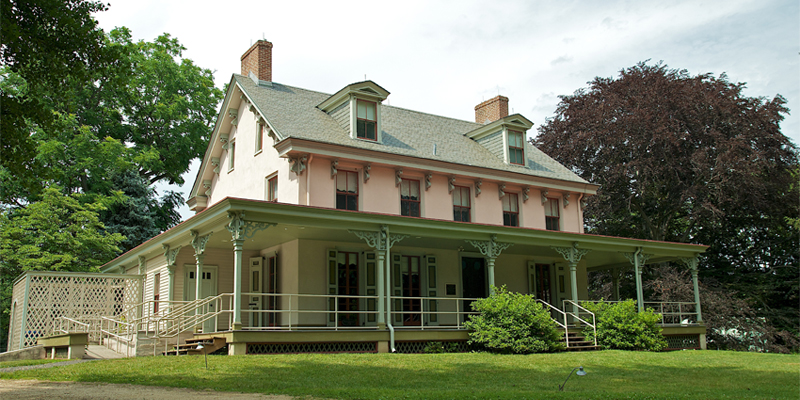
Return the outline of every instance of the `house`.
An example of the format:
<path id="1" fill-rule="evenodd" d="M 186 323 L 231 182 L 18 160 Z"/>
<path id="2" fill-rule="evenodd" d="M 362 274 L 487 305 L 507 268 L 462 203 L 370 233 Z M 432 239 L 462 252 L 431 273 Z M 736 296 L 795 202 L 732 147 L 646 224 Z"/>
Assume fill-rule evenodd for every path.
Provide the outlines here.
<path id="1" fill-rule="evenodd" d="M 493 285 L 531 294 L 548 306 L 554 318 L 564 325 L 592 325 L 591 317 L 577 303 L 588 298 L 587 275 L 588 271 L 635 269 L 639 309 L 648 304 L 643 297 L 640 272 L 648 264 L 682 259 L 696 274 L 697 258 L 707 247 L 584 234 L 583 205 L 598 189 L 524 140 L 533 123 L 520 114 L 508 114 L 508 97 L 498 96 L 476 105 L 474 123 L 387 105 L 389 91 L 373 81 L 354 82 L 331 95 L 272 81 L 272 43 L 261 39 L 243 54 L 241 74 L 233 74 L 188 202 L 196 215 L 101 267 L 106 276 L 140 282 L 140 288 L 115 297 L 125 305 L 104 311 L 115 315 L 103 330 L 106 339 L 140 354 L 190 338 L 224 337 L 230 354 L 314 351 L 416 351 L 430 341 L 459 342 L 467 338 L 462 325 L 473 299 L 487 296 Z M 705 347 L 699 296 L 694 303 L 653 303 L 664 315 L 665 333 L 680 347 Z M 24 345 L 24 335 L 19 333 L 10 339 Z M 143 350 L 147 338 L 153 345 Z"/>

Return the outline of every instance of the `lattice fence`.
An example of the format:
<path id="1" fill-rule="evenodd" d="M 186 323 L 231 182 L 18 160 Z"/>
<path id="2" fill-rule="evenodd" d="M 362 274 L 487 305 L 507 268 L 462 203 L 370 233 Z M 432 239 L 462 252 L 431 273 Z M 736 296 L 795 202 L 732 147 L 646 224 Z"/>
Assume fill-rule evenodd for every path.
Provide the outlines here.
<path id="1" fill-rule="evenodd" d="M 667 341 L 667 350 L 680 349 L 700 349 L 700 340 L 699 335 L 696 334 L 692 335 L 669 335 L 664 337 Z"/>
<path id="2" fill-rule="evenodd" d="M 281 354 L 304 353 L 372 353 L 377 352 L 377 342 L 321 342 L 319 343 L 248 343 L 247 348 L 247 354 Z"/>
<path id="3" fill-rule="evenodd" d="M 95 336 L 99 331 L 100 318 L 104 316 L 117 316 L 124 313 L 127 320 L 136 319 L 138 312 L 136 305 L 142 302 L 142 276 L 133 275 L 47 272 L 27 272 L 15 281 L 13 296 L 14 317 L 10 331 L 8 350 L 14 350 L 35 345 L 39 337 L 51 335 L 61 327 L 60 317 L 66 317 L 89 324 L 90 340 L 100 338 Z"/>
<path id="4" fill-rule="evenodd" d="M 472 346 L 465 341 L 399 341 L 395 343 L 395 348 L 397 353 L 408 353 L 443 352 L 468 352 L 472 350 Z"/>

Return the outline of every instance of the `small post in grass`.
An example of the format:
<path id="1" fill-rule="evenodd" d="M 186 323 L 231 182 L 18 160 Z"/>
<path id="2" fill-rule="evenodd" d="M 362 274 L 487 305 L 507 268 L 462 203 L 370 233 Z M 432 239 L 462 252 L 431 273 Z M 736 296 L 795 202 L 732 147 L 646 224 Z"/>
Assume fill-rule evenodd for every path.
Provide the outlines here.
<path id="1" fill-rule="evenodd" d="M 204 347 L 202 343 L 199 343 L 196 349 L 200 350 L 202 351 L 204 355 L 205 363 L 206 370 L 208 370 L 207 356 L 207 354 Z"/>
<path id="2" fill-rule="evenodd" d="M 584 376 L 587 374 L 582 366 L 579 367 L 573 368 L 569 375 L 568 376 L 565 380 L 563 384 L 559 385 L 559 391 L 563 391 L 565 385 L 568 380 L 571 376 L 574 371 L 577 370 L 579 371 L 575 374 L 578 376 Z"/>

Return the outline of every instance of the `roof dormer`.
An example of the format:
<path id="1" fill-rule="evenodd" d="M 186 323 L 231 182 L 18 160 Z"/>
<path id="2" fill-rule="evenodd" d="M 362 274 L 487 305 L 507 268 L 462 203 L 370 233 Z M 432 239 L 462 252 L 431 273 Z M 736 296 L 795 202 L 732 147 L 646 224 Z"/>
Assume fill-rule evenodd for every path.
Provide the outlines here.
<path id="1" fill-rule="evenodd" d="M 390 93 L 372 81 L 364 81 L 351 84 L 342 89 L 321 103 L 317 107 L 333 117 L 349 134 L 351 138 L 382 143 L 381 116 L 381 104 Z"/>
<path id="2" fill-rule="evenodd" d="M 527 158 L 525 142 L 526 132 L 534 125 L 531 121 L 519 114 L 513 114 L 488 123 L 472 131 L 465 133 L 464 136 L 469 137 L 485 147 L 497 156 L 504 160 L 505 164 L 527 166 Z"/>

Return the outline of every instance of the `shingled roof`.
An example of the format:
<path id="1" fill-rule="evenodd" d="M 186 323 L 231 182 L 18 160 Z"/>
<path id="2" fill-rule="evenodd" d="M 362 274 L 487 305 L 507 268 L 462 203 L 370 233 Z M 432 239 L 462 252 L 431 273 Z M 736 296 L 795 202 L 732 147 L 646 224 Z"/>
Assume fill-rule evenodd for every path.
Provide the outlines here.
<path id="1" fill-rule="evenodd" d="M 414 111 L 381 104 L 382 143 L 353 139 L 335 119 L 316 107 L 332 95 L 271 82 L 270 85 L 259 85 L 247 76 L 234 74 L 234 79 L 277 133 L 281 139 L 295 138 L 381 152 L 512 172 L 534 176 L 581 183 L 589 183 L 527 142 L 526 152 L 529 166 L 509 165 L 482 145 L 464 135 L 468 132 L 481 128 L 481 124 Z"/>

